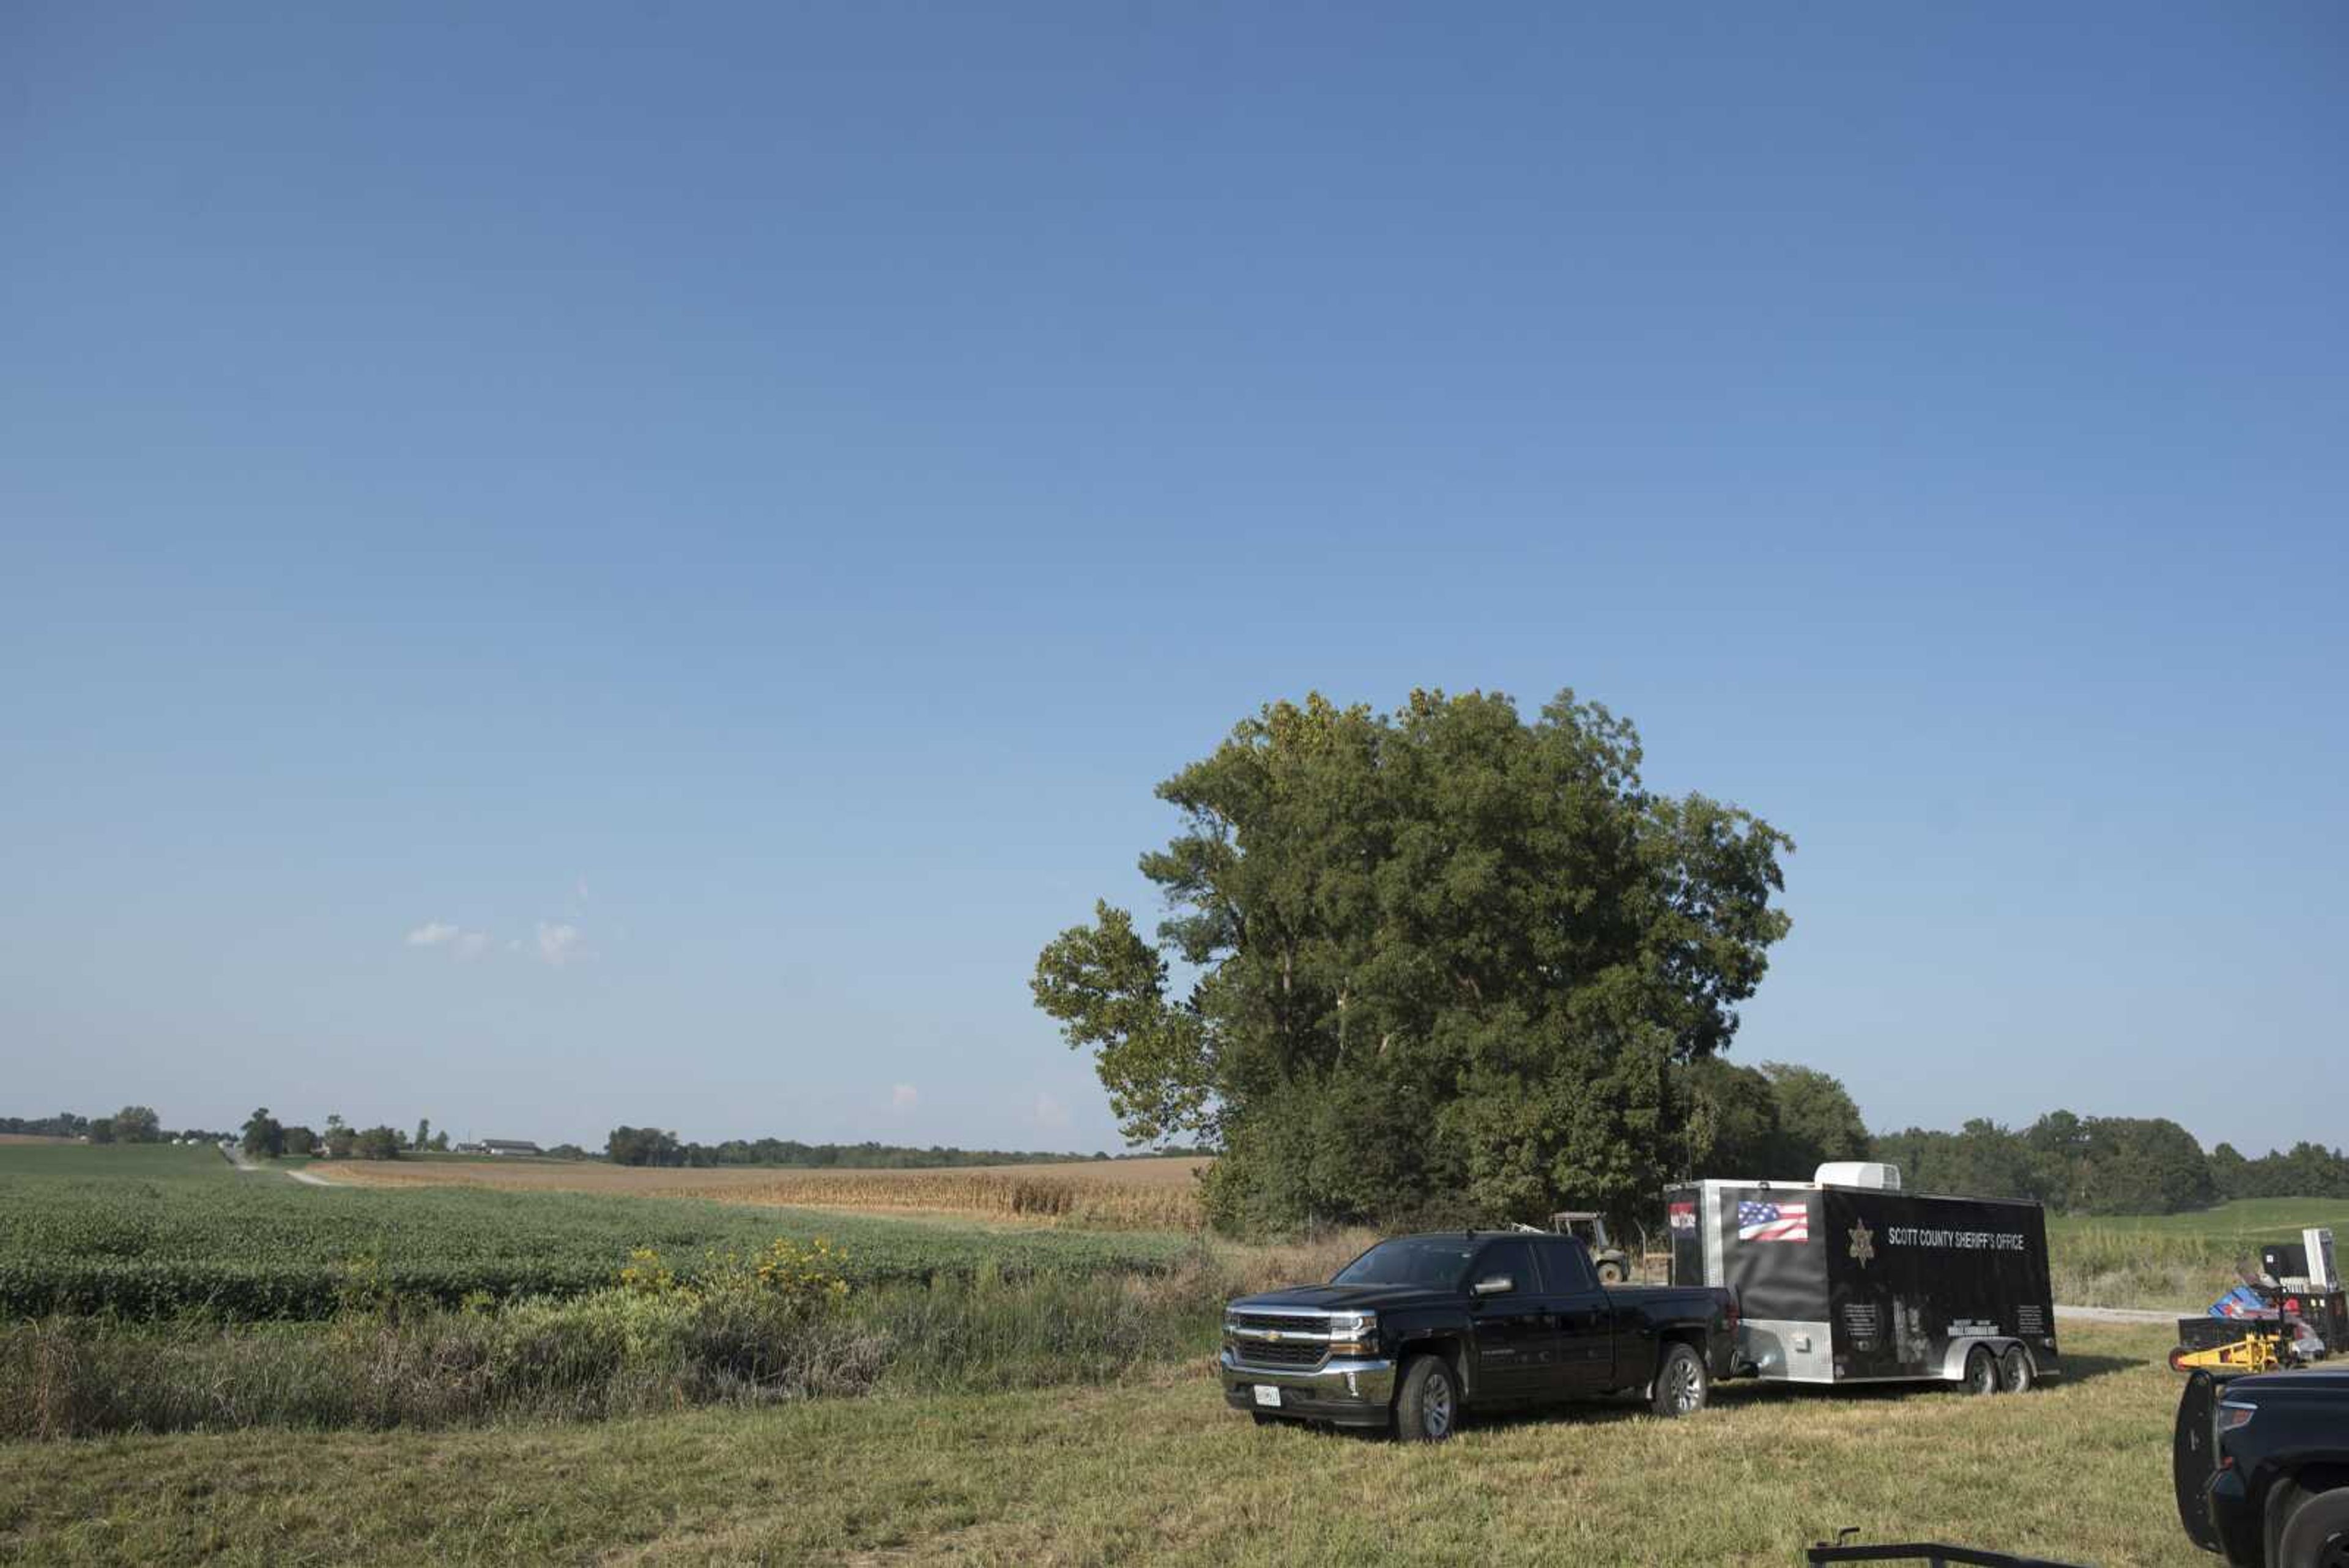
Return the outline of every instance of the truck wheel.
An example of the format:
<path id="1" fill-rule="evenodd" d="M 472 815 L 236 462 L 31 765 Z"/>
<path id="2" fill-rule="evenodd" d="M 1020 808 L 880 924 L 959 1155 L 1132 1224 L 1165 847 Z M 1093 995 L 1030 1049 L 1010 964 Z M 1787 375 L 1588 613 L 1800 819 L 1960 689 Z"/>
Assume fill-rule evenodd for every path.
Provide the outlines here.
<path id="1" fill-rule="evenodd" d="M 1601 1284 L 1612 1285 L 1623 1282 L 1625 1276 L 1624 1267 L 1609 1259 L 1598 1264 L 1597 1276 Z"/>
<path id="2" fill-rule="evenodd" d="M 2306 1501 L 2290 1517 L 2280 1540 L 2277 1568 L 2342 1568 L 2349 1563 L 2349 1487 L 2319 1493 Z"/>
<path id="3" fill-rule="evenodd" d="M 1997 1364 L 1986 1346 L 1976 1345 L 1970 1351 L 1965 1365 L 1963 1388 L 1969 1395 L 1985 1395 L 1997 1392 L 2000 1386 Z"/>
<path id="4" fill-rule="evenodd" d="M 1671 1418 L 1703 1410 L 1709 1397 L 1709 1375 L 1703 1361 L 1689 1345 L 1676 1342 L 1667 1346 L 1651 1389 L 1651 1407 L 1655 1416 Z"/>
<path id="5" fill-rule="evenodd" d="M 1402 1440 L 1438 1442 L 1447 1439 L 1455 1428 L 1461 1405 L 1451 1369 L 1442 1356 L 1421 1354 L 1406 1363 L 1395 1405 L 1394 1426 L 1396 1436 Z"/>
<path id="6" fill-rule="evenodd" d="M 2034 1383 L 2034 1369 L 2028 1353 L 2020 1345 L 2009 1346 L 1999 1358 L 1998 1373 L 2001 1390 L 2009 1393 L 2023 1393 L 2030 1391 Z"/>

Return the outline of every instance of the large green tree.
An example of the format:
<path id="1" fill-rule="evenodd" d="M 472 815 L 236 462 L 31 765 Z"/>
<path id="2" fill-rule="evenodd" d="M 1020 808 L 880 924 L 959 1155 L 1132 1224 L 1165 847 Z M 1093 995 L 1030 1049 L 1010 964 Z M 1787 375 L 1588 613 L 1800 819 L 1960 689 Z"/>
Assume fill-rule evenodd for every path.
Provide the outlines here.
<path id="1" fill-rule="evenodd" d="M 125 1106 L 111 1118 L 117 1137 L 121 1141 L 130 1143 L 143 1143 L 158 1141 L 160 1137 L 160 1116 L 152 1107 L 133 1105 Z"/>
<path id="2" fill-rule="evenodd" d="M 1795 1064 L 1765 1062 L 1759 1070 L 1768 1083 L 1779 1126 L 1768 1175 L 1807 1179 L 1822 1162 L 1867 1159 L 1872 1142 L 1859 1110 L 1840 1080 L 1822 1071 Z"/>
<path id="3" fill-rule="evenodd" d="M 1033 993 L 1074 1046 L 1091 1050 L 1129 1138 L 1219 1143 L 1207 1200 L 1219 1221 L 1237 1226 L 1423 1215 L 1532 1218 L 1568 1202 L 1627 1213 L 1686 1158 L 1679 1072 L 1726 1045 L 1788 919 L 1773 903 L 1789 840 L 1754 815 L 1702 795 L 1661 796 L 1640 781 L 1640 746 L 1630 723 L 1565 692 L 1528 722 L 1506 696 L 1416 692 L 1392 715 L 1309 699 L 1269 705 L 1157 791 L 1184 815 L 1184 831 L 1140 863 L 1170 908 L 1151 943 L 1123 909 L 1097 904 L 1093 922 L 1061 933 L 1039 956 Z"/>
<path id="4" fill-rule="evenodd" d="M 246 1119 L 242 1130 L 242 1147 L 248 1156 L 259 1158 L 276 1158 L 284 1152 L 284 1133 L 282 1125 L 271 1115 L 267 1107 L 260 1107 Z"/>

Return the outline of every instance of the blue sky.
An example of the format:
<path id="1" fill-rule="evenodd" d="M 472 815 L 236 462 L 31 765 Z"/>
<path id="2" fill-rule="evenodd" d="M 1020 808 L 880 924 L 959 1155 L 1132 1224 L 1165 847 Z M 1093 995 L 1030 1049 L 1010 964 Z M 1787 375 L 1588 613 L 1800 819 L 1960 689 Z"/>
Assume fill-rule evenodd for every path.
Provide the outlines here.
<path id="1" fill-rule="evenodd" d="M 2349 13 L 2335 5 L 1736 9 L 1633 16 L 1572 7 L 129 6 L 16 4 L 0 34 L 0 1113 L 154 1103 L 171 1122 L 230 1123 L 250 1108 L 590 1142 L 620 1120 L 722 1135 L 1115 1148 L 1103 1095 L 1025 993 L 1035 950 L 1102 895 L 1148 909 L 1133 858 L 1175 827 L 1150 788 L 1264 701 L 1313 690 L 1390 707 L 1415 685 L 1596 696 L 1640 723 L 1653 785 L 1733 798 L 1795 835 L 1785 943 L 1734 1052 L 1838 1073 L 1878 1127 L 2077 1111 L 2167 1116 L 2247 1147 L 2348 1136 L 2343 597 L 2349 514 Z"/>

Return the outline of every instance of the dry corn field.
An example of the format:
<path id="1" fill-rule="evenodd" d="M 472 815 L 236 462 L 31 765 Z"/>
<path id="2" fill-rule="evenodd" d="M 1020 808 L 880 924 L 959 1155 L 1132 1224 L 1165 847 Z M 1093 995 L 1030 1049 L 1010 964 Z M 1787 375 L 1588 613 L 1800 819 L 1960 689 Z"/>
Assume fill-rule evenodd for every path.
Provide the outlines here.
<path id="1" fill-rule="evenodd" d="M 1203 1158 L 1178 1158 L 942 1169 L 785 1169 L 747 1167 L 697 1168 L 616 1167 L 597 1163 L 502 1163 L 496 1161 L 322 1162 L 311 1168 L 330 1182 L 393 1187 L 455 1185 L 508 1189 L 704 1199 L 736 1204 L 949 1214 L 1022 1223 L 1061 1224 L 1094 1229 L 1196 1229 L 1202 1220 L 1195 1172 L 1212 1163 Z"/>

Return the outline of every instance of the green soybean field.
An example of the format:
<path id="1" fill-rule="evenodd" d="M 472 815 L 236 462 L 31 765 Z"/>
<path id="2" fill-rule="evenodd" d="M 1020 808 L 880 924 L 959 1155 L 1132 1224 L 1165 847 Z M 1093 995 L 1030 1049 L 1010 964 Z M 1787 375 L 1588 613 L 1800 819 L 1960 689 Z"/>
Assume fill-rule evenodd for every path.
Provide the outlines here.
<path id="1" fill-rule="evenodd" d="M 686 1275 L 710 1251 L 754 1251 L 779 1238 L 826 1238 L 846 1252 L 848 1276 L 858 1284 L 1002 1275 L 1154 1272 L 1171 1263 L 1185 1244 L 1177 1235 L 1009 1230 L 675 1199 L 445 1189 L 390 1191 L 302 1186 L 274 1171 L 237 1173 L 214 1148 L 114 1148 L 19 1145 L 0 1150 L 0 1316 L 28 1317 L 57 1313 L 143 1319 L 199 1315 L 228 1320 L 324 1319 L 357 1295 L 459 1304 L 469 1299 L 573 1294 L 610 1285 L 635 1249 L 649 1247 Z"/>

